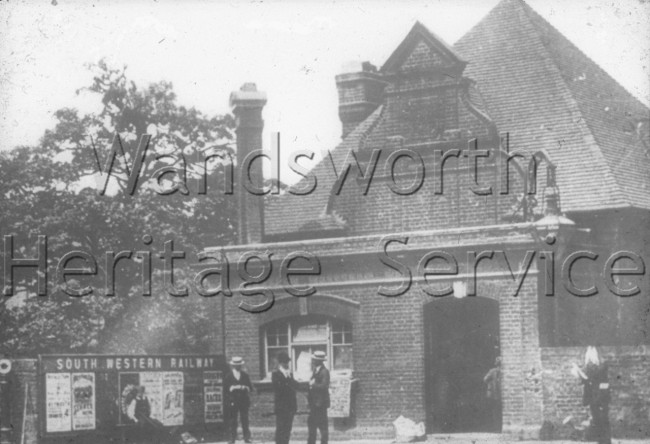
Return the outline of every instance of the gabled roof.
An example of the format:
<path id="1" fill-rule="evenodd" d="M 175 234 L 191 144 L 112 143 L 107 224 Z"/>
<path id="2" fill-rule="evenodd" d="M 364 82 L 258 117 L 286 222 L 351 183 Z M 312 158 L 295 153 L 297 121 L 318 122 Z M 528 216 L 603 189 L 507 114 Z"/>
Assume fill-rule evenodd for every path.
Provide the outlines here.
<path id="1" fill-rule="evenodd" d="M 412 53 L 415 46 L 422 42 L 432 48 L 443 57 L 448 64 L 454 66 L 460 66 L 461 70 L 468 63 L 460 57 L 453 48 L 419 22 L 416 22 L 410 31 L 404 39 L 388 58 L 380 70 L 383 73 L 391 73 L 398 69 L 407 57 Z"/>
<path id="2" fill-rule="evenodd" d="M 634 130 L 637 121 L 650 119 L 650 111 L 559 32 L 521 0 L 503 0 L 494 9 L 451 48 L 418 22 L 381 68 L 382 73 L 389 74 L 401 69 L 402 65 L 423 41 L 443 57 L 449 66 L 466 67 L 462 74 L 476 81 L 490 116 L 501 132 L 510 132 L 510 148 L 534 152 L 545 149 L 557 166 L 557 179 L 564 212 L 574 212 L 633 207 L 650 209 L 650 154 Z M 266 234 L 273 236 L 289 235 L 304 230 L 306 225 L 325 219 L 331 189 L 336 179 L 329 159 L 325 158 L 312 170 L 319 180 L 315 192 L 308 196 L 285 195 L 268 201 L 266 209 Z M 356 128 L 330 153 L 337 167 L 343 163 L 349 152 L 361 148 L 383 116 L 384 104 Z"/>
<path id="3" fill-rule="evenodd" d="M 465 74 L 477 82 L 500 132 L 510 132 L 511 148 L 531 150 L 546 149 L 558 167 L 558 183 L 561 193 L 563 210 L 568 212 L 633 206 L 650 210 L 650 160 L 647 151 L 634 129 L 638 121 L 650 119 L 650 111 L 558 31 L 521 0 L 504 0 L 453 46 L 469 61 Z"/>

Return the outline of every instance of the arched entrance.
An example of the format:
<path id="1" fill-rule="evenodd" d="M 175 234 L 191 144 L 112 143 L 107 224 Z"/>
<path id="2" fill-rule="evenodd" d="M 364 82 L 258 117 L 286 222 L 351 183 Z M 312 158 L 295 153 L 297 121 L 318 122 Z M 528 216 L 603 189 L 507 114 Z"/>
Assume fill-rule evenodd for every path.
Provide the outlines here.
<path id="1" fill-rule="evenodd" d="M 497 301 L 482 297 L 469 297 L 461 298 L 445 297 L 426 304 L 424 308 L 426 417 L 428 432 L 436 433 L 485 432 L 499 432 L 501 409 L 488 401 L 484 377 L 493 366 L 499 354 L 499 310 Z"/>

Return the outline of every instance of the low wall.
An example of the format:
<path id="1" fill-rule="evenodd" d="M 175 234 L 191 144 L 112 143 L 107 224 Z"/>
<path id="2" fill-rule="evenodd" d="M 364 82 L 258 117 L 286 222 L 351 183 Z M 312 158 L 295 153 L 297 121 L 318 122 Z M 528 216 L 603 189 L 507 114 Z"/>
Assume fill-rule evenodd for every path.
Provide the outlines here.
<path id="1" fill-rule="evenodd" d="M 650 345 L 635 346 L 605 347 L 598 348 L 609 367 L 609 379 L 611 390 L 610 418 L 613 437 L 650 439 Z M 576 433 L 576 426 L 588 418 L 588 407 L 582 406 L 582 384 L 569 372 L 573 363 L 582 364 L 585 349 L 581 347 L 551 347 L 541 349 L 543 371 L 544 422 L 542 438 L 566 438 Z"/>

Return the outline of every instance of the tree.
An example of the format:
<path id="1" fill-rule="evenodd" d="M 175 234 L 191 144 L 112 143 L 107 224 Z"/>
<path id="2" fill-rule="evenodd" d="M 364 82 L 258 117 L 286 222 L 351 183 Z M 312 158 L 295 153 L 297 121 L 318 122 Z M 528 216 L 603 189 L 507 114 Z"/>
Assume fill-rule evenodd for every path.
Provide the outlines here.
<path id="1" fill-rule="evenodd" d="M 142 90 L 126 78 L 126 68 L 114 69 L 101 62 L 89 67 L 94 70 L 94 83 L 78 92 L 97 96 L 102 105 L 101 112 L 81 115 L 75 109 L 61 109 L 55 113 L 57 124 L 45 133 L 37 146 L 22 146 L 0 156 L 0 231 L 3 236 L 14 236 L 14 257 L 38 257 L 38 235 L 47 235 L 49 283 L 47 296 L 37 296 L 36 274 L 34 269 L 16 269 L 14 273 L 14 295 L 0 304 L 0 352 L 15 355 L 32 355 L 36 353 L 107 351 L 121 352 L 204 351 L 208 348 L 210 320 L 219 309 L 215 298 L 204 299 L 192 292 L 186 298 L 167 295 L 158 254 L 166 241 L 174 241 L 174 247 L 189 253 L 175 273 L 179 277 L 190 275 L 189 265 L 204 247 L 233 243 L 235 200 L 224 192 L 223 184 L 232 161 L 233 120 L 231 116 L 207 116 L 195 109 L 178 105 L 171 83 L 157 82 Z M 79 250 L 96 260 L 97 274 L 90 276 L 70 276 L 65 283 L 55 275 L 56 266 L 65 254 Z M 146 133 L 151 135 L 137 188 L 130 195 L 127 186 L 139 140 Z M 113 268 L 106 259 L 107 252 L 133 251 L 130 256 L 115 263 L 114 296 L 105 283 Z M 143 296 L 142 267 L 147 257 L 137 251 L 151 254 L 153 268 L 150 296 Z M 124 150 L 124 157 L 116 156 L 109 180 L 99 174 L 116 146 Z M 67 266 L 92 268 L 91 261 L 76 257 Z M 92 288 L 92 295 L 70 297 L 69 292 L 80 291 L 87 287 Z M 97 193 L 106 179 L 108 184 L 106 194 Z"/>

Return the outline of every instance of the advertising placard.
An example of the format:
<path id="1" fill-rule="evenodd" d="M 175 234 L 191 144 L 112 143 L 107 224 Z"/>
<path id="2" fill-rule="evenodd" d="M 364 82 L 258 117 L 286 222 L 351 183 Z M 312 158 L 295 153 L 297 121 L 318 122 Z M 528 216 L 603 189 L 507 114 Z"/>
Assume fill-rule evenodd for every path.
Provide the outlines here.
<path id="1" fill-rule="evenodd" d="M 72 430 L 94 430 L 96 427 L 96 398 L 95 375 L 92 373 L 74 373 L 72 376 Z"/>
<path id="2" fill-rule="evenodd" d="M 222 373 L 217 371 L 204 372 L 204 419 L 205 423 L 214 423 L 223 421 L 223 386 Z"/>
<path id="3" fill-rule="evenodd" d="M 71 377 L 70 373 L 60 373 L 56 374 L 47 374 L 45 385 L 45 407 L 46 429 L 49 432 L 65 432 L 71 430 Z"/>
<path id="4" fill-rule="evenodd" d="M 145 392 L 150 404 L 151 413 L 150 417 L 162 422 L 163 420 L 163 373 L 159 372 L 141 372 L 139 375 L 139 384 L 145 388 Z"/>
<path id="5" fill-rule="evenodd" d="M 330 407 L 328 411 L 328 417 L 335 418 L 344 418 L 350 416 L 351 392 L 352 380 L 349 378 L 332 378 L 330 382 Z"/>
<path id="6" fill-rule="evenodd" d="M 169 426 L 183 425 L 183 410 L 184 400 L 183 377 L 183 372 L 163 372 L 163 415 L 162 424 Z"/>
<path id="7" fill-rule="evenodd" d="M 170 427 L 204 424 L 223 423 L 223 372 L 226 367 L 224 356 L 210 355 L 168 355 L 146 356 L 111 355 L 48 355 L 39 357 L 40 384 L 43 388 L 39 403 L 41 431 L 48 437 L 96 432 L 111 432 L 115 426 L 128 427 L 136 425 L 135 407 L 141 402 L 149 403 L 150 418 Z"/>

